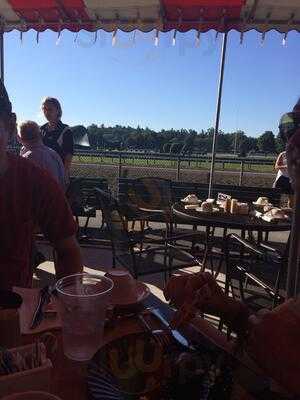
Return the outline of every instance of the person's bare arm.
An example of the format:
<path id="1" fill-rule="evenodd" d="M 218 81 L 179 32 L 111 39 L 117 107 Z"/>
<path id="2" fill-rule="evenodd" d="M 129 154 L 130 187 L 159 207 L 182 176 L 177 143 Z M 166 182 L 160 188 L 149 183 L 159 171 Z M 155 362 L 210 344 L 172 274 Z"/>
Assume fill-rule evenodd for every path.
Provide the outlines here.
<path id="1" fill-rule="evenodd" d="M 35 219 L 45 236 L 51 243 L 55 251 L 55 266 L 57 278 L 61 277 L 82 271 L 82 263 L 80 249 L 76 239 L 77 225 L 74 220 L 71 209 L 61 188 L 55 180 L 46 171 L 36 168 L 33 172 L 33 177 L 36 181 L 36 191 L 33 196 L 36 200 L 35 210 L 36 214 Z"/>
<path id="2" fill-rule="evenodd" d="M 66 170 L 68 173 L 69 174 L 70 169 L 73 157 L 73 155 L 71 154 L 67 154 L 65 157 L 64 161 L 64 165 Z"/>
<path id="3" fill-rule="evenodd" d="M 79 273 L 83 271 L 81 253 L 80 248 L 75 236 L 72 236 L 61 240 L 53 244 L 56 254 L 55 266 L 56 274 L 57 279 L 73 274 Z"/>
<path id="4" fill-rule="evenodd" d="M 69 174 L 70 176 L 70 169 L 72 161 L 74 150 L 74 145 L 73 134 L 71 130 L 67 129 L 64 133 L 62 146 L 64 157 L 64 165 L 68 176 Z"/>

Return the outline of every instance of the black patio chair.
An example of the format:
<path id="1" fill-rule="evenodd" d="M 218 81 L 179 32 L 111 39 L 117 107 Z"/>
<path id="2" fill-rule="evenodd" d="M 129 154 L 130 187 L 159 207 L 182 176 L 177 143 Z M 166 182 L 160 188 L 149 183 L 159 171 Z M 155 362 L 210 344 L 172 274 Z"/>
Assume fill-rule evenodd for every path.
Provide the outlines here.
<path id="1" fill-rule="evenodd" d="M 86 235 L 89 222 L 90 218 L 96 216 L 96 207 L 89 204 L 89 195 L 87 198 L 84 194 L 82 186 L 82 178 L 73 178 L 71 181 L 67 191 L 66 196 L 70 205 L 73 214 L 79 227 L 79 217 L 85 217 L 86 219 L 83 229 L 83 234 Z M 80 230 L 79 228 L 78 233 L 80 237 Z"/>
<path id="2" fill-rule="evenodd" d="M 168 215 L 171 201 L 171 181 L 160 178 L 144 177 L 146 178 L 141 178 L 133 179 L 129 188 L 128 189 L 125 203 L 130 206 L 125 212 L 126 218 L 128 221 L 132 221 L 132 229 L 134 229 L 136 221 L 140 221 L 142 232 L 145 228 L 145 226 L 149 227 L 149 222 L 166 222 L 168 225 L 169 221 L 165 219 Z M 124 198 L 118 200 L 124 202 Z"/>
<path id="3" fill-rule="evenodd" d="M 202 262 L 197 258 L 192 255 L 185 249 L 176 247 L 172 243 L 172 238 L 159 241 L 155 245 L 154 243 L 145 245 L 143 232 L 128 232 L 125 215 L 123 212 L 123 205 L 118 202 L 113 196 L 99 189 L 95 189 L 96 194 L 107 224 L 107 226 L 110 237 L 113 255 L 113 267 L 119 265 L 129 270 L 132 275 L 136 278 L 155 273 L 164 273 L 165 280 L 169 274 L 170 276 L 172 271 L 197 265 L 202 269 Z"/>
<path id="4" fill-rule="evenodd" d="M 235 299 L 244 303 L 254 313 L 262 309 L 272 309 L 276 306 L 284 301 L 284 297 L 280 290 L 280 286 L 283 281 L 283 277 L 286 269 L 286 259 L 275 249 L 270 246 L 267 248 L 262 245 L 255 242 L 244 239 L 235 234 L 229 234 L 226 239 L 225 257 L 226 261 L 225 293 L 232 296 Z M 219 329 L 222 330 L 225 322 L 220 318 L 219 325 Z M 229 339 L 231 335 L 231 331 L 227 328 L 227 335 Z M 234 248 L 234 255 L 231 254 Z"/>
<path id="5" fill-rule="evenodd" d="M 199 245 L 203 246 L 202 254 L 206 255 L 205 251 L 207 242 L 207 237 L 206 232 L 197 231 L 197 227 L 194 225 L 192 230 L 190 229 L 178 228 L 178 223 L 182 222 L 173 215 L 172 206 L 174 202 L 172 184 L 173 186 L 172 180 L 156 177 L 143 177 L 133 180 L 131 190 L 128 196 L 131 202 L 138 210 L 146 215 L 147 221 L 152 222 L 156 222 L 164 224 L 164 228 L 156 230 L 154 234 L 168 239 L 170 244 L 172 237 L 173 245 L 181 243 L 191 243 L 190 247 L 194 254 L 199 254 Z"/>
<path id="6" fill-rule="evenodd" d="M 228 235 L 228 229 L 223 228 L 223 236 L 215 236 L 215 230 L 210 231 L 213 233 L 208 234 L 208 265 L 216 279 L 226 263 L 226 251 L 230 250 L 230 255 L 232 259 L 239 257 L 239 248 L 237 251 L 236 245 L 233 241 L 229 242 L 225 239 Z M 254 243 L 255 242 L 263 249 L 270 252 L 275 253 L 282 257 L 282 262 L 287 262 L 288 253 L 289 249 L 290 237 L 288 239 L 286 243 L 272 242 L 268 240 L 269 238 L 268 232 L 264 232 L 265 240 L 261 240 L 262 238 L 262 233 L 257 235 L 256 240 L 252 231 L 247 231 L 247 240 Z"/>
<path id="7" fill-rule="evenodd" d="M 266 308 L 271 309 L 282 302 L 284 298 L 280 291 L 286 269 L 287 259 L 275 249 L 269 245 L 259 244 L 242 238 L 235 234 L 229 234 L 226 240 L 226 272 L 225 291 L 228 295 L 231 290 L 232 296 L 246 304 L 251 310 L 255 312 L 262 308 Z M 230 250 L 235 246 L 239 256 L 237 257 L 231 257 Z"/>

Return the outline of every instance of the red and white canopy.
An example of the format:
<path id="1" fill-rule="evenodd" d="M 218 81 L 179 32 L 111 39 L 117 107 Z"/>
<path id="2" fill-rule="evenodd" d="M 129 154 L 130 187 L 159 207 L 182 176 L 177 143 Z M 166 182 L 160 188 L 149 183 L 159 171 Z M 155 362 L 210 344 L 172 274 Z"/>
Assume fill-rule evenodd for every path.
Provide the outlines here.
<path id="1" fill-rule="evenodd" d="M 233 29 L 243 32 L 252 29 L 262 32 L 274 29 L 280 32 L 287 32 L 291 30 L 300 30 L 300 0 L 0 0 L 0 11 L 3 32 L 15 29 L 22 31 L 33 29 L 40 31 L 47 29 L 58 31 L 65 29 L 73 31 L 85 30 L 92 31 L 100 29 L 111 31 L 118 29 L 129 31 L 136 29 L 146 32 L 155 29 L 166 31 L 173 29 L 184 31 L 194 29 L 203 32 L 213 28 L 223 33 Z"/>

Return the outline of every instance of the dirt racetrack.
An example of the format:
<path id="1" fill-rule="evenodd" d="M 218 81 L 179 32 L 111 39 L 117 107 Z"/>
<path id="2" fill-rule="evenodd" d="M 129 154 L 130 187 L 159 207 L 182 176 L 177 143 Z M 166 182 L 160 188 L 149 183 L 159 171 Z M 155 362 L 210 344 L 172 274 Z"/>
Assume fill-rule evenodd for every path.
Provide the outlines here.
<path id="1" fill-rule="evenodd" d="M 72 163 L 71 175 L 81 177 L 91 177 L 95 178 L 100 177 L 104 177 L 108 179 L 109 185 L 113 192 L 116 192 L 119 173 L 119 165 L 110 165 L 88 164 Z M 176 180 L 177 178 L 177 169 L 148 166 L 150 167 L 132 166 L 122 166 L 120 176 L 134 178 L 134 177 L 153 176 Z M 242 184 L 245 186 L 260 187 L 272 187 L 275 178 L 275 174 L 269 173 L 245 172 L 243 176 L 243 180 Z M 206 170 L 180 169 L 179 181 L 206 183 L 208 182 L 209 172 Z M 239 185 L 240 173 L 231 171 L 215 171 L 215 183 L 233 185 Z"/>

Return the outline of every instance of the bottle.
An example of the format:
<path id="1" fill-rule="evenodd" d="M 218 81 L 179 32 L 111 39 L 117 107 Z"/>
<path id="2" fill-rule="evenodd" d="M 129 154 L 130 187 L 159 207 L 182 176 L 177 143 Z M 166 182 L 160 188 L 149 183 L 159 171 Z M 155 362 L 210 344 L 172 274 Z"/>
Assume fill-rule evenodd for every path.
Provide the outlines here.
<path id="1" fill-rule="evenodd" d="M 237 199 L 231 199 L 231 206 L 230 210 L 231 214 L 236 214 L 237 210 Z"/>

